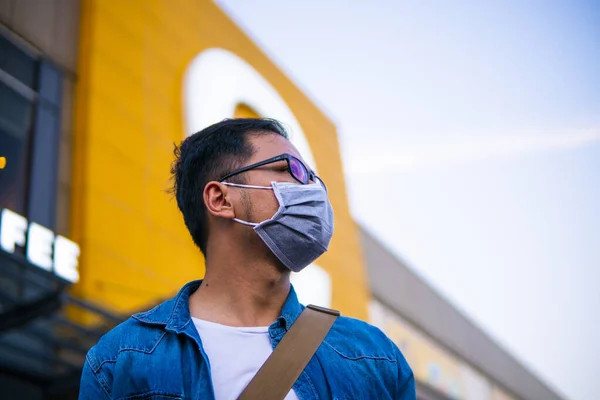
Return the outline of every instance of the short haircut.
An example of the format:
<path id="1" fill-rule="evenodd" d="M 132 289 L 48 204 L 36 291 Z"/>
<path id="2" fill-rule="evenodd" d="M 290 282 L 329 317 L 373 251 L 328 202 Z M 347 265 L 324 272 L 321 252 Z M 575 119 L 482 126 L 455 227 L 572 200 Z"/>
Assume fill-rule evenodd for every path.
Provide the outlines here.
<path id="1" fill-rule="evenodd" d="M 172 164 L 171 171 L 173 184 L 171 191 L 175 195 L 178 207 L 183 215 L 184 221 L 193 240 L 205 256 L 207 252 L 207 242 L 209 237 L 206 208 L 203 197 L 204 188 L 209 182 L 218 180 L 223 176 L 243 166 L 252 156 L 255 150 L 248 139 L 250 135 L 276 134 L 288 139 L 288 135 L 282 124 L 277 120 L 265 118 L 240 118 L 238 119 L 226 119 L 210 126 L 190 136 L 181 142 L 180 146 L 175 146 L 174 153 L 175 159 Z M 231 178 L 230 182 L 243 183 L 244 173 Z"/>

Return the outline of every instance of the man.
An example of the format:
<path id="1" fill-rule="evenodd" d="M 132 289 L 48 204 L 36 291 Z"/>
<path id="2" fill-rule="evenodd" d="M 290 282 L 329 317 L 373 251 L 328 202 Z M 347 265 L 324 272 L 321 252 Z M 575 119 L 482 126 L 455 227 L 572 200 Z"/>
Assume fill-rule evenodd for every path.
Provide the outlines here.
<path id="1" fill-rule="evenodd" d="M 271 353 L 303 310 L 290 283 L 290 271 L 300 271 L 327 250 L 333 230 L 333 214 L 324 183 L 311 171 L 288 139 L 285 130 L 278 121 L 267 119 L 231 119 L 215 124 L 187 138 L 176 151 L 172 172 L 174 179 L 173 190 L 186 225 L 194 241 L 205 256 L 207 270 L 203 280 L 189 283 L 172 299 L 147 312 L 137 314 L 107 334 L 88 353 L 82 374 L 80 399 L 140 399 L 144 398 L 211 399 L 236 399 Z M 413 373 L 398 348 L 378 329 L 358 320 L 340 316 L 336 321 L 323 342 L 285 399 L 416 399 Z"/>

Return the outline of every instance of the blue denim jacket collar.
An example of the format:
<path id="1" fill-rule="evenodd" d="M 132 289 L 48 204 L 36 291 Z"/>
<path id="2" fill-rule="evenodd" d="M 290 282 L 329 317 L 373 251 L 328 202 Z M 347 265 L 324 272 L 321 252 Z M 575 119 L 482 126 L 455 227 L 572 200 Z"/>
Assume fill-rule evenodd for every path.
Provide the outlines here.
<path id="1" fill-rule="evenodd" d="M 191 322 L 191 316 L 189 310 L 189 299 L 192 293 L 196 291 L 202 282 L 202 280 L 196 280 L 185 285 L 174 298 L 148 311 L 133 315 L 133 318 L 143 323 L 154 325 L 164 326 L 167 331 L 184 332 Z M 296 320 L 304 308 L 299 302 L 293 286 L 290 284 L 290 291 L 282 309 L 281 315 L 275 323 L 280 322 L 286 331 Z"/>

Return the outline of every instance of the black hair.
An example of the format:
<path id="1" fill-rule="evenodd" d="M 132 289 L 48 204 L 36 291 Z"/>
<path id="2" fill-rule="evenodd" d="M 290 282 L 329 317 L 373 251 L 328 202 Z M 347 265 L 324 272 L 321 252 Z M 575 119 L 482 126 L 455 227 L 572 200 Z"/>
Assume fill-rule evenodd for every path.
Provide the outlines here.
<path id="1" fill-rule="evenodd" d="M 277 120 L 265 118 L 239 118 L 237 119 L 226 119 L 210 126 L 190 136 L 181 142 L 180 146 L 175 146 L 174 153 L 175 159 L 172 164 L 171 171 L 173 184 L 171 191 L 175 196 L 178 207 L 183 215 L 184 221 L 193 240 L 205 256 L 207 251 L 208 231 L 207 215 L 203 197 L 203 190 L 207 183 L 217 180 L 228 173 L 244 166 L 254 153 L 254 149 L 248 139 L 249 135 L 272 134 L 279 134 L 288 140 L 288 135 L 283 125 Z M 244 174 L 234 176 L 230 181 L 243 184 Z"/>

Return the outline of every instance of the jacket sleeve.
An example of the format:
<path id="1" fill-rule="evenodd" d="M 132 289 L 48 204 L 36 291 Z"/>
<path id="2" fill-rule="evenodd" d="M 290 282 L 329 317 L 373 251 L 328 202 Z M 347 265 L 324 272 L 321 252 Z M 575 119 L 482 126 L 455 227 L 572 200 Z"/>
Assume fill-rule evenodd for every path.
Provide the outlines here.
<path id="1" fill-rule="evenodd" d="M 111 399 L 105 389 L 99 381 L 97 375 L 93 371 L 89 363 L 86 359 L 83 369 L 81 378 L 79 396 L 79 400 Z"/>
<path id="2" fill-rule="evenodd" d="M 394 344 L 396 355 L 397 364 L 398 370 L 398 392 L 395 398 L 398 400 L 416 400 L 416 386 L 413 372 L 406 360 L 398 348 Z"/>
<path id="3" fill-rule="evenodd" d="M 397 397 L 398 400 L 416 400 L 416 390 L 414 376 L 411 371 L 411 375 L 408 377 L 404 377 L 404 383 L 401 383 Z"/>

